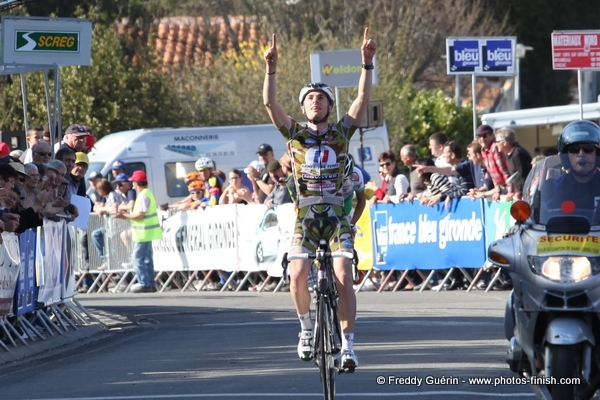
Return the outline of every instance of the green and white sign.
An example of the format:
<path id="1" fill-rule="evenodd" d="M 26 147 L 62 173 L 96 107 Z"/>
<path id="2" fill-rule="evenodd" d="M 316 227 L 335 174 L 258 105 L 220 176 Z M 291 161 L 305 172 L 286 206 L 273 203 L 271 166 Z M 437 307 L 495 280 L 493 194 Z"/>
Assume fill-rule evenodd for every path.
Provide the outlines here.
<path id="1" fill-rule="evenodd" d="M 24 52 L 48 51 L 59 52 L 79 52 L 79 32 L 52 32 L 30 31 L 21 31 L 17 30 L 15 38 L 15 51 Z"/>
<path id="2" fill-rule="evenodd" d="M 3 16 L 1 20 L 1 63 L 7 65 L 13 64 L 17 65 L 58 66 L 66 66 L 75 65 L 86 66 L 91 64 L 91 48 L 92 26 L 91 21 L 86 19 L 70 18 L 50 18 Z"/>

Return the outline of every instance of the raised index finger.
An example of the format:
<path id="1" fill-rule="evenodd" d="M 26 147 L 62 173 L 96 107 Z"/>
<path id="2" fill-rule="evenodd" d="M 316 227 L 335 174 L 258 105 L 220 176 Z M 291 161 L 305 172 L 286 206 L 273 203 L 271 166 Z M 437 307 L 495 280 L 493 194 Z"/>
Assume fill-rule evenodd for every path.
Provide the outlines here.
<path id="1" fill-rule="evenodd" d="M 369 28 L 367 27 L 365 27 L 364 34 L 364 41 L 367 41 L 368 39 L 368 34 Z"/>
<path id="2" fill-rule="evenodd" d="M 276 34 L 272 34 L 272 47 L 275 48 L 276 48 Z"/>

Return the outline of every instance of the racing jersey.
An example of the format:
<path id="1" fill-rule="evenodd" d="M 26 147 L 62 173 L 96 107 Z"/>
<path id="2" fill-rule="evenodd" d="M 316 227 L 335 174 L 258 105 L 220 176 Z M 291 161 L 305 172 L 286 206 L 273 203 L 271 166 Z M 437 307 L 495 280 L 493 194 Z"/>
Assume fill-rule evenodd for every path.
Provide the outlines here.
<path id="1" fill-rule="evenodd" d="M 287 141 L 288 154 L 292 159 L 292 173 L 294 177 L 299 208 L 317 204 L 330 204 L 342 206 L 344 201 L 342 190 L 344 164 L 349 142 L 357 127 L 350 124 L 347 116 L 335 124 L 329 124 L 327 131 L 322 133 L 313 131 L 306 126 L 301 125 L 291 118 L 279 130 Z"/>
<path id="2" fill-rule="evenodd" d="M 353 205 L 353 196 L 354 192 L 363 192 L 365 189 L 362 174 L 358 168 L 354 167 L 353 171 L 344 181 L 342 187 L 342 191 L 344 199 L 344 212 L 346 215 L 350 215 L 352 211 Z"/>

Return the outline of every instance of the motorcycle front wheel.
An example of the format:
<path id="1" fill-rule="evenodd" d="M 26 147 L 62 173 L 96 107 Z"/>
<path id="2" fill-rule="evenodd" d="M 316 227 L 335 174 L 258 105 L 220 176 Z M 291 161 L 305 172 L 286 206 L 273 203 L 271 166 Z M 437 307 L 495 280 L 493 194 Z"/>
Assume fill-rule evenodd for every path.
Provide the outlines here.
<path id="1" fill-rule="evenodd" d="M 555 378 L 555 382 L 549 385 L 553 400 L 577 400 L 581 398 L 578 395 L 578 389 L 579 385 L 572 383 L 573 378 L 581 378 L 581 365 L 579 361 L 581 360 L 577 345 L 552 345 L 551 350 L 552 354 L 551 361 L 551 369 L 553 378 Z M 572 382 L 568 384 L 560 384 L 562 378 L 567 378 Z"/>

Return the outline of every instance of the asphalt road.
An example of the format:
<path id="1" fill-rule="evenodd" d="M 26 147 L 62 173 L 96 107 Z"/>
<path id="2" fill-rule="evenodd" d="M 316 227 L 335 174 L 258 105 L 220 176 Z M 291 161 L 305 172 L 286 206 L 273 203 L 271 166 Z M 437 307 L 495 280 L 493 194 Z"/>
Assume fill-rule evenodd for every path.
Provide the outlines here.
<path id="1" fill-rule="evenodd" d="M 44 357 L 0 367 L 0 399 L 95 399 L 234 399 L 257 398 L 293 399 L 322 398 L 318 370 L 314 363 L 298 361 L 296 353 L 298 322 L 288 293 L 189 293 L 169 292 L 148 294 L 115 294 L 79 296 L 81 302 L 91 311 L 118 314 L 127 317 L 111 331 L 48 353 Z M 460 399 L 535 398 L 529 387 L 506 384 L 473 385 L 467 379 L 477 377 L 510 379 L 513 375 L 504 361 L 506 344 L 502 331 L 504 305 L 508 292 L 360 293 L 355 345 L 360 364 L 355 373 L 338 375 L 338 398 L 378 399 L 385 398 Z"/>

